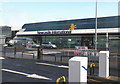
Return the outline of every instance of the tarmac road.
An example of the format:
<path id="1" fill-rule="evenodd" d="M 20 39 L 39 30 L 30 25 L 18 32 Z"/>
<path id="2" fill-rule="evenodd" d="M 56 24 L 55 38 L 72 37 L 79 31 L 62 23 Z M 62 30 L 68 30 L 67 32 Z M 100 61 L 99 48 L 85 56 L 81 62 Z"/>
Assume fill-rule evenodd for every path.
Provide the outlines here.
<path id="1" fill-rule="evenodd" d="M 62 76 L 65 76 L 67 80 L 68 78 L 68 66 L 55 63 L 44 62 L 40 62 L 33 60 L 29 60 L 17 59 L 13 59 L 5 58 L 4 60 L 3 58 L 2 65 L 2 80 L 3 84 L 7 82 L 9 82 L 11 84 L 16 84 L 20 83 L 20 84 L 22 83 L 27 84 L 25 83 L 30 84 L 35 84 L 42 83 L 40 84 L 47 83 L 55 83 L 56 79 Z M 98 79 L 88 78 L 88 84 L 94 84 L 95 82 L 100 83 L 107 81 L 105 80 Z M 111 82 L 110 80 L 109 82 Z"/>
<path id="2" fill-rule="evenodd" d="M 65 68 L 61 68 L 57 67 L 49 66 L 38 64 L 37 65 L 35 60 L 26 60 L 14 59 L 10 59 L 6 58 L 8 59 L 3 60 L 2 65 L 2 81 L 5 82 L 55 82 L 55 80 L 59 77 L 63 76 L 63 75 L 67 77 L 67 69 Z M 33 75 L 33 77 L 29 77 L 31 76 Z"/>

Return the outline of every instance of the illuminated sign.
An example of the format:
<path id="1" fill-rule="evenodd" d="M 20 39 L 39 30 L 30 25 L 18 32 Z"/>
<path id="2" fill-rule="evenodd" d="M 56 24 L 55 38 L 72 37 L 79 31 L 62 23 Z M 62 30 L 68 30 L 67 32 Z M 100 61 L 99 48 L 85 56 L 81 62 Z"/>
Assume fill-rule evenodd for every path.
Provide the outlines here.
<path id="1" fill-rule="evenodd" d="M 70 29 L 69 31 L 38 31 L 37 33 L 40 35 L 45 35 L 48 34 L 46 35 L 53 34 L 71 34 L 71 33 Z"/>

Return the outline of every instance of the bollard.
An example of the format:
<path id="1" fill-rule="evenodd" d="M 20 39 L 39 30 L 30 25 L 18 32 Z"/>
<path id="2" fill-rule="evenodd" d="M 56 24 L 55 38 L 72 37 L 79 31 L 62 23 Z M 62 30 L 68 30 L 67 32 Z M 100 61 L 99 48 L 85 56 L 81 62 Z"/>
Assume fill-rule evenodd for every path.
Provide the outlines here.
<path id="1" fill-rule="evenodd" d="M 6 47 L 4 47 L 4 56 L 6 56 Z"/>
<path id="2" fill-rule="evenodd" d="M 38 47 L 37 50 L 37 59 L 40 59 L 40 47 Z"/>
<path id="3" fill-rule="evenodd" d="M 16 47 L 14 47 L 14 57 L 16 57 Z"/>
<path id="4" fill-rule="evenodd" d="M 109 51 L 100 51 L 99 62 L 99 77 L 108 77 L 109 75 Z"/>
<path id="5" fill-rule="evenodd" d="M 55 56 L 55 63 L 56 61 L 56 54 Z"/>
<path id="6" fill-rule="evenodd" d="M 64 56 L 59 57 L 61 58 L 61 63 L 62 61 L 62 57 Z"/>
<path id="7" fill-rule="evenodd" d="M 78 82 L 78 84 L 81 83 L 79 84 L 85 83 L 83 84 L 87 83 L 87 69 L 88 61 L 88 57 L 79 57 L 75 56 L 77 57 L 72 57 L 69 61 L 69 82 L 76 82 L 74 83 Z"/>
<path id="8" fill-rule="evenodd" d="M 22 59 L 23 57 L 23 50 L 22 52 Z"/>
<path id="9" fill-rule="evenodd" d="M 41 59 L 43 59 L 42 54 L 42 47 L 38 47 L 37 50 L 37 59 L 43 60 Z"/>
<path id="10" fill-rule="evenodd" d="M 35 58 L 34 55 L 34 53 L 32 53 L 33 55 L 33 60 Z"/>

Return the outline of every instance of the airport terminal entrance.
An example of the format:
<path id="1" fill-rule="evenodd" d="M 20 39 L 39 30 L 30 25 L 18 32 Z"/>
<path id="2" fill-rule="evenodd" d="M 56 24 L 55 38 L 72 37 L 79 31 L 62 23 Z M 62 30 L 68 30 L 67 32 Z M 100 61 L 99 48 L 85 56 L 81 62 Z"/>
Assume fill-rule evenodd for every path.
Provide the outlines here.
<path id="1" fill-rule="evenodd" d="M 86 46 L 90 49 L 94 48 L 94 39 L 93 35 L 88 35 L 90 36 L 86 35 L 67 35 L 65 36 L 61 35 L 63 36 L 55 35 L 57 36 L 54 35 L 52 36 L 32 36 L 33 40 L 38 44 L 51 43 L 56 45 L 58 49 L 59 48 L 75 48 L 75 46 Z"/>
<path id="2" fill-rule="evenodd" d="M 82 46 L 86 46 L 90 49 L 93 48 L 93 44 L 94 46 L 93 41 L 93 37 L 82 37 L 81 44 Z"/>
<path id="3" fill-rule="evenodd" d="M 68 34 L 64 35 L 66 34 L 63 35 L 62 33 L 62 35 L 58 34 L 59 35 L 55 35 L 51 34 L 53 35 L 32 35 L 22 36 L 25 37 L 31 37 L 36 43 L 42 45 L 40 44 L 48 43 L 46 44 L 51 43 L 56 45 L 58 49 L 61 48 L 59 49 L 70 48 L 75 48 L 75 46 L 87 46 L 89 50 L 90 49 L 94 49 L 95 35 L 93 34 L 78 34 L 74 35 Z M 119 50 L 119 37 L 120 37 L 119 35 L 115 35 L 109 34 L 108 38 L 107 36 L 106 38 L 106 34 L 103 34 L 99 35 L 98 33 L 98 41 L 97 46 L 98 50 L 106 50 L 108 49 L 112 51 L 115 50 L 115 52 Z"/>

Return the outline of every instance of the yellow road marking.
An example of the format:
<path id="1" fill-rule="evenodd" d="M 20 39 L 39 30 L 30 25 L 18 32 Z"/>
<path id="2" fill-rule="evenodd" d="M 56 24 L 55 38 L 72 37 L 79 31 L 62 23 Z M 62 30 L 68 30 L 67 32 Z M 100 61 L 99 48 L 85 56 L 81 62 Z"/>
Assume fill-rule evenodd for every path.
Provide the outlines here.
<path id="1" fill-rule="evenodd" d="M 93 79 L 87 79 L 88 81 L 97 82 L 103 82 L 101 81 L 95 80 Z"/>
<path id="2" fill-rule="evenodd" d="M 114 58 L 120 58 L 120 56 L 111 56 Z"/>

